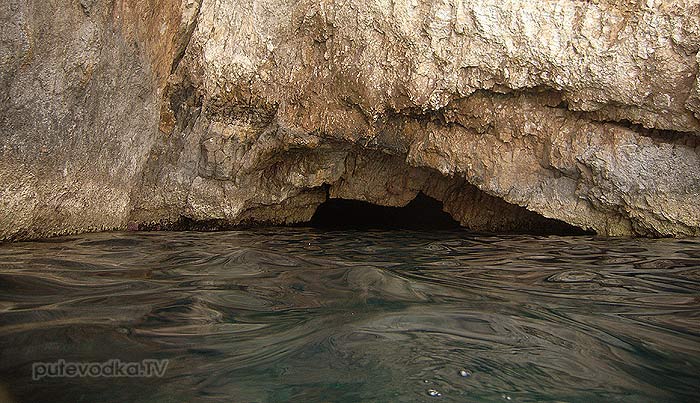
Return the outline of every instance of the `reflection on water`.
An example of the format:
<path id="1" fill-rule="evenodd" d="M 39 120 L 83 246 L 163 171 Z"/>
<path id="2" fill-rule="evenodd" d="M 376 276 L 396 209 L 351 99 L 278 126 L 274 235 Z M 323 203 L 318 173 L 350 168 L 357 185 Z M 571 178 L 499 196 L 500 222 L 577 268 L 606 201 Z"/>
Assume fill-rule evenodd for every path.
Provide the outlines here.
<path id="1" fill-rule="evenodd" d="M 478 236 L 460 232 L 364 232 L 275 229 L 211 233 L 117 233 L 80 236 L 50 241 L 0 246 L 0 381 L 17 402 L 284 402 L 395 402 L 402 401 L 517 402 L 665 402 L 700 401 L 700 240 L 614 240 L 583 237 Z M 112 360 L 170 359 L 164 378 L 73 378 L 30 380 L 33 361 L 103 361 Z"/>

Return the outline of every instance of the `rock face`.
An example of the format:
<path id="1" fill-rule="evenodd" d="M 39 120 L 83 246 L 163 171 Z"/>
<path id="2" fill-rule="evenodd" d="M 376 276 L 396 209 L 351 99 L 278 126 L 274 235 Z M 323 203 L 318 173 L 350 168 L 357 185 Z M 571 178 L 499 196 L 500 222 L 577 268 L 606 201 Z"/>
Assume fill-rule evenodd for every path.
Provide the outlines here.
<path id="1" fill-rule="evenodd" d="M 132 207 L 130 193 L 139 181 L 149 150 L 157 139 L 159 106 L 174 57 L 187 40 L 188 15 L 193 21 L 196 14 L 185 3 L 151 0 L 3 0 L 0 4 L 0 226 L 0 239 L 21 239 L 42 237 L 63 233 L 124 227 Z"/>
<path id="2" fill-rule="evenodd" d="M 444 209 L 468 229 L 493 231 L 530 230 L 554 225 L 552 218 L 605 235 L 700 236 L 700 2 L 693 0 L 426 1 L 148 0 L 11 0 L 0 5 L 0 85 L 1 89 L 0 239 L 21 239 L 94 229 L 172 227 L 202 223 L 216 227 L 256 223 L 288 224 L 307 221 L 328 197 L 360 200 L 387 206 L 405 206 L 420 192 L 443 202 Z"/>

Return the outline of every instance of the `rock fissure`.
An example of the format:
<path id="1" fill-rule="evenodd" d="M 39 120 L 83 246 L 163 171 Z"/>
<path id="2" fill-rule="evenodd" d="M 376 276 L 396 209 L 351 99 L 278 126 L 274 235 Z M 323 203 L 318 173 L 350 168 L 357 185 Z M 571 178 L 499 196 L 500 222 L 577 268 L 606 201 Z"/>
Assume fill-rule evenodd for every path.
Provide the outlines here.
<path id="1" fill-rule="evenodd" d="M 195 9 L 195 10 L 190 17 L 190 22 L 186 26 L 186 30 L 176 51 L 174 59 L 170 71 L 170 75 L 174 74 L 188 47 L 192 37 L 196 29 L 200 13 L 203 0 L 195 0 L 189 1 L 187 7 Z M 186 13 L 183 11 L 183 17 L 186 17 Z M 196 3 L 193 8 L 191 3 Z"/>

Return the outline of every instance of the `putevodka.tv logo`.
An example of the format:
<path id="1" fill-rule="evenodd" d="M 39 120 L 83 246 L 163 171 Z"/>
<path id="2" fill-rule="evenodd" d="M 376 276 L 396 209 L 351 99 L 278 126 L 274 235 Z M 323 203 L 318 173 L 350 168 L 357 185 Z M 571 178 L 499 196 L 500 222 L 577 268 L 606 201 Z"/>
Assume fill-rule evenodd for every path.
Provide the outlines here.
<path id="1" fill-rule="evenodd" d="M 32 366 L 32 380 L 39 380 L 45 378 L 60 378 L 91 377 L 95 378 L 104 377 L 112 378 L 113 377 L 141 377 L 145 378 L 152 377 L 161 377 L 165 374 L 169 361 L 166 359 L 159 360 L 151 359 L 147 359 L 137 362 L 124 362 L 118 359 L 111 359 L 104 362 L 66 362 L 63 358 L 55 362 L 35 362 Z"/>

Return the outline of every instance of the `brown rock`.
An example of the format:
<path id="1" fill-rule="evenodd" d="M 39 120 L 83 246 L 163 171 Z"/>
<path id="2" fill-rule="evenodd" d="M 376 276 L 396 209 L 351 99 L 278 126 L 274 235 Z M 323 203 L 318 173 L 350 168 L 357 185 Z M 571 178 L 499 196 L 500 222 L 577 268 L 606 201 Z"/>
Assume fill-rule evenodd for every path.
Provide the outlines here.
<path id="1" fill-rule="evenodd" d="M 700 3 L 694 0 L 636 1 L 394 1 L 367 0 L 363 2 L 254 0 L 246 1 L 51 1 L 11 0 L 0 5 L 1 96 L 0 239 L 22 239 L 89 230 L 125 228 L 128 221 L 147 226 L 205 222 L 221 227 L 262 222 L 282 224 L 307 221 L 327 195 L 393 206 L 404 206 L 420 191 L 443 202 L 445 210 L 466 227 L 481 230 L 530 230 L 553 224 L 552 218 L 605 235 L 700 236 L 700 157 L 699 152 L 700 116 Z"/>

